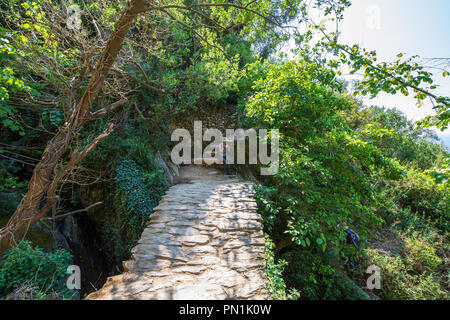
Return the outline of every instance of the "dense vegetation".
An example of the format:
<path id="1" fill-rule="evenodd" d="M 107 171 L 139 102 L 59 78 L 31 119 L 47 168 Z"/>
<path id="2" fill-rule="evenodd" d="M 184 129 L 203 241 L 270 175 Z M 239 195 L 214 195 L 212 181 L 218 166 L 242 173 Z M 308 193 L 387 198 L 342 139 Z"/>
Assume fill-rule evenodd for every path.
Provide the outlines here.
<path id="1" fill-rule="evenodd" d="M 260 206 L 266 229 L 276 243 L 278 256 L 286 262 L 286 286 L 301 290 L 303 299 L 338 299 L 361 298 L 361 294 L 341 274 L 346 271 L 360 281 L 359 286 L 365 287 L 365 268 L 373 263 L 382 269 L 383 289 L 375 294 L 382 298 L 411 299 L 446 298 L 447 271 L 449 195 L 447 153 L 441 146 L 428 140 L 432 132 L 415 128 L 399 111 L 361 105 L 342 91 L 342 83 L 329 72 L 327 78 L 318 77 L 324 70 L 321 66 L 303 62 L 290 62 L 277 65 L 269 65 L 263 77 L 255 83 L 246 105 L 247 119 L 250 125 L 280 129 L 280 172 L 262 180 L 258 190 Z M 358 252 L 346 242 L 345 226 L 358 231 L 363 245 Z M 347 262 L 355 254 L 361 258 L 357 268 Z M 341 271 L 339 260 L 345 267 Z"/>
<path id="2" fill-rule="evenodd" d="M 71 258 L 69 253 L 63 249 L 58 249 L 53 253 L 45 254 L 41 248 L 34 248 L 30 242 L 25 240 L 5 253 L 1 260 L 0 279 L 0 293 L 2 297 L 9 294 L 18 295 L 25 294 L 35 299 L 66 299 L 71 298 L 76 295 L 76 291 L 67 289 L 66 284 L 66 271 Z"/>
<path id="3" fill-rule="evenodd" d="M 239 5 L 231 6 L 221 1 L 166 1 L 175 7 L 143 12 L 132 25 L 98 96 L 86 100 L 101 57 L 121 13 L 128 8 L 125 1 L 73 1 L 82 11 L 78 28 L 68 28 L 67 4 L 63 1 L 0 0 L 0 35 L 0 227 L 12 216 L 23 217 L 25 211 L 19 201 L 23 194 L 39 194 L 32 216 L 42 211 L 41 227 L 67 235 L 67 223 L 85 232 L 84 223 L 94 227 L 95 248 L 107 262 L 107 273 L 116 273 L 138 239 L 150 214 L 171 182 L 168 155 L 171 146 L 170 133 L 178 126 L 192 126 L 190 119 L 201 120 L 217 110 L 231 107 L 239 116 L 241 128 L 280 129 L 280 171 L 272 176 L 260 176 L 258 164 L 239 169 L 242 175 L 253 179 L 266 234 L 266 272 L 270 281 L 269 289 L 277 299 L 448 299 L 450 184 L 450 157 L 429 127 L 447 128 L 450 120 L 449 98 L 436 95 L 431 73 L 412 58 L 404 58 L 401 53 L 393 63 L 377 62 L 376 53 L 340 44 L 337 32 L 310 22 L 306 1 L 241 1 Z M 15 290 L 30 288 L 33 298 L 70 298 L 76 296 L 64 286 L 64 274 L 73 257 L 80 262 L 81 242 L 69 238 L 64 249 L 55 249 L 54 244 L 42 249 L 25 240 L 5 251 L 0 261 L 0 297 L 4 298 Z M 434 100 L 436 113 L 418 124 L 412 123 L 398 110 L 364 105 L 357 95 L 377 95 L 380 91 L 415 95 L 420 104 L 426 99 Z M 53 166 L 48 187 L 33 193 L 34 184 L 27 183 L 59 137 L 64 140 L 64 152 L 47 166 Z M 339 21 L 349 1 L 313 1 L 326 17 Z M 340 68 L 345 65 L 354 72 L 364 71 L 354 95 L 350 94 L 347 83 L 340 78 Z M 366 268 L 376 264 L 381 270 L 381 290 L 366 290 Z M 63 223 L 54 217 L 95 203 L 101 201 L 102 207 L 74 215 Z M 288 60 L 278 46 L 290 37 L 296 38 L 295 58 Z M 360 235 L 360 245 L 357 249 L 346 241 L 346 227 L 354 230 Z M 285 26 L 294 20 L 307 26 L 304 33 L 286 31 Z M 88 100 L 89 121 L 77 119 L 78 107 Z M 211 6 L 194 6 L 208 2 Z M 317 34 L 325 36 L 317 42 Z"/>

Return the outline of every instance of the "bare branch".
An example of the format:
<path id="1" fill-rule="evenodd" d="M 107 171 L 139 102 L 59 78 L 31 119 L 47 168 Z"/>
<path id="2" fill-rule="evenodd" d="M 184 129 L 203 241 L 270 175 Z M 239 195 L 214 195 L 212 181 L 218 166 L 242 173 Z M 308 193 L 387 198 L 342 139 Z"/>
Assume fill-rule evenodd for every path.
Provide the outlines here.
<path id="1" fill-rule="evenodd" d="M 94 112 L 92 112 L 90 113 L 90 117 L 93 119 L 97 119 L 102 117 L 108 113 L 111 112 L 122 105 L 128 102 L 128 98 L 124 98 L 108 106 Z"/>
<path id="2" fill-rule="evenodd" d="M 45 220 L 55 220 L 59 219 L 64 218 L 71 215 L 82 212 L 86 212 L 90 209 L 96 206 L 103 204 L 103 202 L 97 202 L 93 204 L 92 204 L 85 208 L 76 210 L 60 215 L 56 215 L 56 216 L 52 218 L 52 217 L 45 218 Z"/>
<path id="3" fill-rule="evenodd" d="M 77 162 L 81 160 L 93 149 L 104 139 L 111 134 L 113 130 L 115 125 L 114 123 L 110 123 L 106 129 L 98 136 L 87 146 L 85 148 L 81 153 L 77 154 L 76 155 L 73 159 L 76 159 Z"/>

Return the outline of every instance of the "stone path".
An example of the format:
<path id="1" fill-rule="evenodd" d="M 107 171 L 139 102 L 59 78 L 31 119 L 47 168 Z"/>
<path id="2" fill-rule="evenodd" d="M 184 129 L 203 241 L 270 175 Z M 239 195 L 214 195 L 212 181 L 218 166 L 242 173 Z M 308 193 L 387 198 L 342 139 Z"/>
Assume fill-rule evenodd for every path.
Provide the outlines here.
<path id="1" fill-rule="evenodd" d="M 190 166 L 180 172 L 181 181 L 188 182 L 172 186 L 156 208 L 136 247 L 132 251 L 132 259 L 124 262 L 125 273 L 109 278 L 103 288 L 89 295 L 86 299 L 137 299 L 141 300 L 154 299 L 268 299 L 269 295 L 265 288 L 265 276 L 263 270 L 264 237 L 262 230 L 261 218 L 257 212 L 257 206 L 253 197 L 254 192 L 251 184 L 221 175 L 218 171 L 209 168 Z"/>

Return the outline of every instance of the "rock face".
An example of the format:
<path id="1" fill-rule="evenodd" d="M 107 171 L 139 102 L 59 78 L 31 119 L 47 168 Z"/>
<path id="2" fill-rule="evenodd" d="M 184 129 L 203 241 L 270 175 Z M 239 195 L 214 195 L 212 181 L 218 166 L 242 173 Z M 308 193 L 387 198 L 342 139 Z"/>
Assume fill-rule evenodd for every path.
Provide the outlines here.
<path id="1" fill-rule="evenodd" d="M 256 213 L 257 207 L 253 197 L 254 193 L 251 184 L 227 177 L 212 169 L 193 167 L 182 168 L 180 175 L 189 183 L 177 184 L 169 189 L 152 216 L 137 245 L 132 251 L 132 259 L 124 262 L 125 273 L 109 278 L 101 290 L 89 294 L 88 299 L 268 299 L 270 295 L 265 288 L 265 278 L 263 269 L 264 239 L 262 230 L 261 217 Z"/>

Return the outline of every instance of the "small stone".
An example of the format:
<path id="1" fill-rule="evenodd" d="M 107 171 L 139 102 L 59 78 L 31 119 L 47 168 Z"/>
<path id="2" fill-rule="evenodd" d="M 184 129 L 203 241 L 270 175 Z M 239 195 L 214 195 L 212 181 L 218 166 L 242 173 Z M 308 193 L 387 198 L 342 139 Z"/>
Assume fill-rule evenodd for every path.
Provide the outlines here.
<path id="1" fill-rule="evenodd" d="M 178 273 L 186 273 L 199 274 L 203 271 L 206 270 L 206 267 L 198 266 L 183 266 L 176 269 L 173 269 L 173 272 Z"/>
<path id="2" fill-rule="evenodd" d="M 171 262 L 167 260 L 163 260 L 159 259 L 159 260 L 154 259 L 152 260 L 140 260 L 136 261 L 136 264 L 134 269 L 145 271 L 161 270 L 167 268 L 171 265 Z"/>
<path id="3" fill-rule="evenodd" d="M 220 264 L 220 260 L 218 257 L 212 256 L 202 256 L 200 259 L 190 260 L 187 262 L 187 265 L 200 265 L 204 266 L 211 265 L 218 265 Z"/>
<path id="4" fill-rule="evenodd" d="M 167 226 L 184 227 L 187 226 L 194 226 L 196 223 L 192 221 L 172 221 L 167 223 Z"/>
<path id="5" fill-rule="evenodd" d="M 168 227 L 166 230 L 166 232 L 172 235 L 178 236 L 181 235 L 189 236 L 193 236 L 198 234 L 198 232 L 196 229 L 192 228 L 178 228 Z"/>
<path id="6" fill-rule="evenodd" d="M 208 254 L 216 254 L 217 252 L 217 251 L 214 247 L 210 246 L 198 246 L 193 248 L 192 248 L 187 251 L 186 254 L 187 255 Z"/>
<path id="7" fill-rule="evenodd" d="M 209 237 L 205 235 L 185 235 L 187 236 L 182 236 L 177 239 L 178 241 L 183 243 L 200 244 L 205 244 L 209 241 Z"/>

